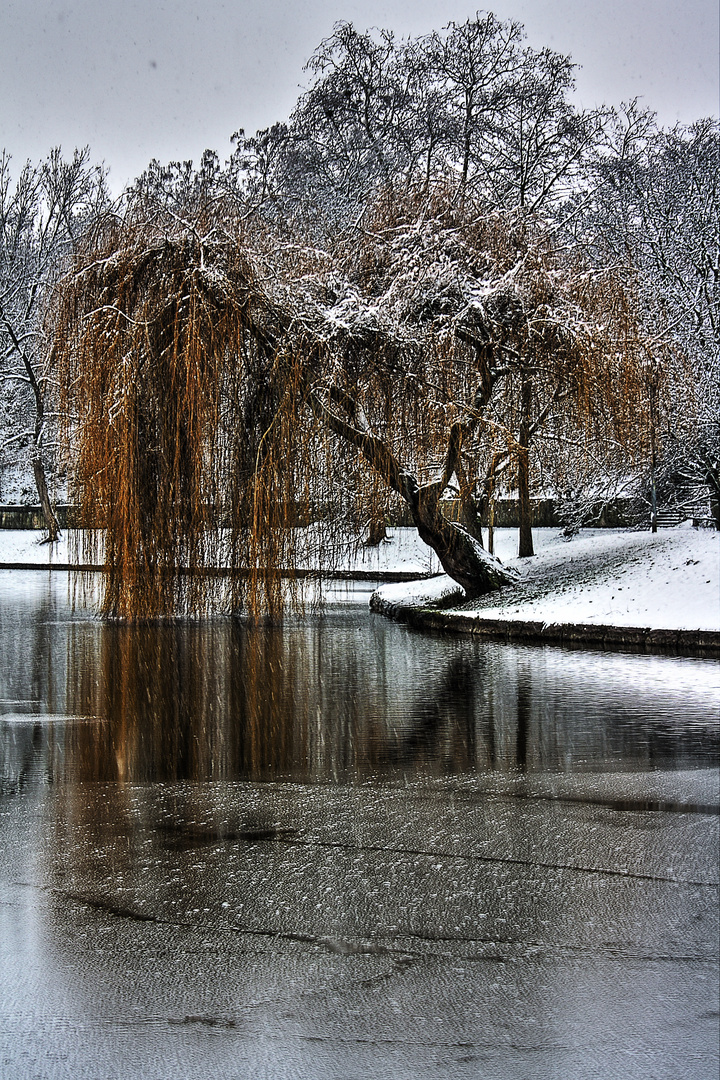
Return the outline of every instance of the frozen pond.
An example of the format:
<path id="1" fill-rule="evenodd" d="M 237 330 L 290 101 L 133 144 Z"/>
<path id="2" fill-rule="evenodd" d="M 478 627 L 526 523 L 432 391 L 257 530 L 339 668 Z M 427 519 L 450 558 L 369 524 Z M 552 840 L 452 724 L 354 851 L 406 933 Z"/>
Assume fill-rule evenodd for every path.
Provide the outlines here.
<path id="1" fill-rule="evenodd" d="M 322 1078 L 713 1078 L 718 1068 L 718 718 L 720 663 L 713 661 L 521 647 L 418 634 L 367 612 L 368 590 L 340 591 L 324 613 L 253 631 L 227 622 L 139 628 L 104 625 L 68 603 L 66 576 L 4 571 L 0 584 L 0 1076 L 165 1080 L 193 1077 Z"/>

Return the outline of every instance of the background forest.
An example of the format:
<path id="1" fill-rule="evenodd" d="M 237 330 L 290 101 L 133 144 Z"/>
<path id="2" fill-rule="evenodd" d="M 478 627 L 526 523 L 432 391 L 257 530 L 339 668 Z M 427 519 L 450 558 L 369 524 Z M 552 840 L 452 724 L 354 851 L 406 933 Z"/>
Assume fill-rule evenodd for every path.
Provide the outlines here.
<path id="1" fill-rule="evenodd" d="M 82 507 L 82 523 L 104 528 L 110 573 L 106 611 L 137 615 L 140 595 L 160 615 L 175 611 L 178 600 L 171 571 L 220 558 L 238 572 L 231 607 L 279 604 L 278 584 L 267 569 L 330 562 L 347 535 L 378 539 L 387 520 L 411 521 L 468 593 L 483 592 L 507 580 L 491 554 L 495 499 L 512 492 L 520 504 L 520 555 L 532 554 L 531 497 L 553 497 L 569 530 L 594 521 L 621 497 L 632 521 L 653 523 L 659 506 L 720 521 L 720 126 L 714 117 L 665 131 L 637 102 L 587 112 L 573 107 L 573 60 L 526 43 L 521 25 L 480 15 L 427 36 L 403 40 L 340 23 L 307 62 L 308 85 L 288 120 L 252 136 L 238 130 L 229 161 L 208 150 L 199 165 L 155 162 L 115 201 L 88 149 L 66 157 L 59 150 L 15 173 L 8 152 L 0 161 L 0 501 L 41 501 L 50 539 L 57 534 L 53 501 L 69 499 Z M 192 586 L 182 602 L 202 607 L 208 587 Z"/>

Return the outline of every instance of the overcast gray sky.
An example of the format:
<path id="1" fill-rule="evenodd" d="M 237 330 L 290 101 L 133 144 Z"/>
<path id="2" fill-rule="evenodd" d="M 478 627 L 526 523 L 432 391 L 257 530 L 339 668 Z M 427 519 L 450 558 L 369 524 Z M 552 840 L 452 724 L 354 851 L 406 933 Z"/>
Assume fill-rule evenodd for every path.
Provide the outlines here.
<path id="1" fill-rule="evenodd" d="M 359 29 L 380 25 L 404 36 L 429 32 L 452 20 L 462 23 L 476 12 L 475 4 L 452 0 L 197 0 L 0 0 L 0 145 L 11 153 L 17 168 L 28 157 L 36 160 L 57 144 L 67 151 L 89 144 L 94 159 L 107 162 L 114 190 L 140 173 L 151 158 L 197 161 L 205 147 L 215 148 L 224 160 L 230 152 L 230 136 L 239 126 L 250 132 L 287 117 L 305 80 L 304 63 L 338 19 L 350 20 Z M 486 7 L 502 19 L 516 19 L 525 25 L 529 44 L 569 53 L 578 65 L 578 102 L 583 105 L 616 104 L 640 95 L 665 126 L 718 114 L 718 0 L 608 0 L 590 5 L 580 0 L 497 0 Z"/>

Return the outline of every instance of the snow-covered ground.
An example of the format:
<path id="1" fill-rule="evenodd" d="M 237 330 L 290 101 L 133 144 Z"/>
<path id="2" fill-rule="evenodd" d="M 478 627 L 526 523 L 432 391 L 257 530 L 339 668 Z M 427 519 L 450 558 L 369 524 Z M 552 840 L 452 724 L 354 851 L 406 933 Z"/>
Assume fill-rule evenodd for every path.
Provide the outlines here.
<path id="1" fill-rule="evenodd" d="M 554 528 L 534 531 L 536 557 L 520 560 L 514 557 L 517 531 L 502 530 L 496 547 L 498 556 L 520 573 L 519 583 L 456 609 L 479 618 L 541 621 L 547 624 L 592 624 L 659 629 L 720 630 L 720 533 L 680 526 L 653 534 L 646 532 L 606 530 L 586 530 L 568 542 Z M 429 582 L 383 586 L 379 592 L 389 603 L 414 605 L 443 596 L 453 589 L 451 580 L 443 576 Z"/>
<path id="2" fill-rule="evenodd" d="M 420 540 L 415 529 L 400 528 L 390 531 L 391 540 L 382 544 L 377 548 L 366 548 L 349 543 L 347 554 L 337 562 L 337 570 L 369 573 L 402 572 L 419 576 L 441 573 L 439 562 L 433 551 Z M 43 533 L 39 530 L 0 530 L 0 564 L 48 564 L 63 565 L 72 562 L 70 549 L 77 547 L 77 534 L 68 538 L 68 532 L 63 532 L 61 539 L 54 545 L 41 544 Z M 310 538 L 309 548 L 321 541 L 315 536 Z"/>
<path id="3" fill-rule="evenodd" d="M 64 532 L 61 540 L 51 545 L 41 543 L 43 532 L 39 530 L 16 530 L 0 530 L 0 565 L 11 563 L 23 563 L 30 564 L 47 563 L 48 565 L 69 563 L 67 536 Z"/>
<path id="4" fill-rule="evenodd" d="M 550 624 L 585 623 L 665 629 L 720 630 L 720 533 L 681 526 L 656 533 L 615 530 L 584 530 L 574 539 L 566 541 L 555 528 L 534 530 L 535 558 L 517 560 L 517 530 L 504 529 L 496 531 L 496 553 L 502 561 L 514 567 L 519 575 L 518 584 L 462 607 L 462 612 L 483 618 L 540 621 Z M 440 572 L 438 560 L 412 529 L 395 529 L 378 549 L 360 549 L 345 559 L 342 569 L 377 573 L 402 571 L 422 575 Z M 68 563 L 67 539 L 51 547 L 37 544 L 42 533 L 29 531 L 0 531 L 0 563 Z M 382 597 L 393 603 L 415 604 L 437 598 L 458 588 L 444 575 L 431 580 L 381 586 Z"/>

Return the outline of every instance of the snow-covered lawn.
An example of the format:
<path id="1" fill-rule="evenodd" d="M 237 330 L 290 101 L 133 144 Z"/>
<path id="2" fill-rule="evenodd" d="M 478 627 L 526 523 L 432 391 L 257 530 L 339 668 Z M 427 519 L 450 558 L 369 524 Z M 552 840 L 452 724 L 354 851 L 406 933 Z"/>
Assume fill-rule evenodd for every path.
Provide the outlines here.
<path id="1" fill-rule="evenodd" d="M 554 529 L 535 530 L 535 558 L 520 560 L 514 557 L 517 542 L 514 530 L 500 530 L 497 555 L 520 573 L 519 583 L 454 610 L 480 618 L 540 621 L 550 624 L 576 624 L 581 623 L 661 629 L 720 630 L 720 533 L 680 526 L 653 534 L 646 532 L 606 530 L 586 530 L 568 542 Z M 426 583 L 386 585 L 379 590 L 382 597 L 390 603 L 416 605 L 451 592 L 453 584 L 445 575 Z"/>
<path id="2" fill-rule="evenodd" d="M 16 530 L 0 530 L 0 565 L 11 563 L 36 564 L 40 563 L 55 564 L 64 564 L 70 561 L 66 536 L 64 532 L 60 541 L 52 545 L 40 543 L 44 534 L 39 530 Z"/>
<path id="3" fill-rule="evenodd" d="M 535 558 L 517 560 L 517 530 L 503 529 L 496 532 L 496 554 L 519 572 L 519 583 L 458 609 L 482 618 L 542 621 L 549 624 L 586 623 L 666 629 L 720 630 L 720 533 L 681 526 L 656 533 L 615 530 L 584 530 L 573 540 L 565 541 L 557 529 L 534 530 Z M 378 573 L 403 571 L 420 575 L 440 572 L 436 555 L 421 542 L 414 529 L 394 529 L 390 540 L 376 549 L 360 549 L 343 560 L 342 569 Z M 68 563 L 67 539 L 51 547 L 39 544 L 40 532 L 0 530 L 0 563 Z M 444 575 L 430 580 L 381 586 L 382 597 L 393 603 L 418 604 L 453 591 L 457 586 Z"/>
<path id="4" fill-rule="evenodd" d="M 338 571 L 351 571 L 369 573 L 400 572 L 419 575 L 436 574 L 441 572 L 440 564 L 433 551 L 420 540 L 415 529 L 401 528 L 391 531 L 391 540 L 382 544 L 377 548 L 366 548 L 349 543 L 345 557 L 340 559 L 337 565 Z M 63 532 L 61 539 L 54 545 L 41 544 L 43 533 L 38 530 L 0 530 L 0 566 L 10 563 L 63 565 L 72 562 L 70 547 L 77 547 L 77 535 L 69 541 L 67 532 Z M 308 546 L 318 545 L 321 541 L 315 536 L 310 536 Z"/>

